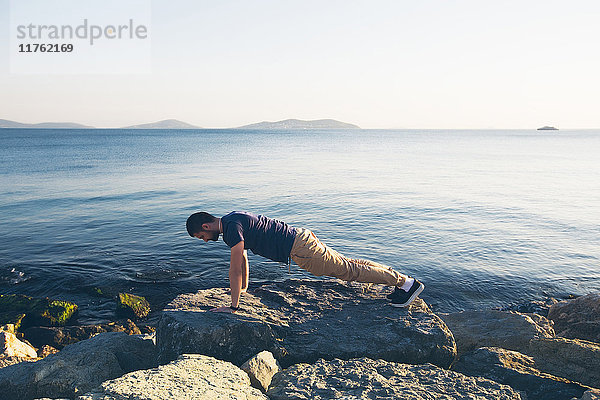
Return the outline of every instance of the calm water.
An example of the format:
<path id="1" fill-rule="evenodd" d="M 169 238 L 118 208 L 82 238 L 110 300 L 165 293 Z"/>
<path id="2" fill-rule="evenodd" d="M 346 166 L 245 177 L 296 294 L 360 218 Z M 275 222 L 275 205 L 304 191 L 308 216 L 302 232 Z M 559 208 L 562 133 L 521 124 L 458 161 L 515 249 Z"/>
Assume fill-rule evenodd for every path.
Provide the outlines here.
<path id="1" fill-rule="evenodd" d="M 548 296 L 562 297 L 600 291 L 600 131 L 370 131 L 259 131 L 219 130 L 165 131 L 135 130 L 4 130 L 0 131 L 0 293 L 19 293 L 68 299 L 80 303 L 82 323 L 113 318 L 113 301 L 90 295 L 95 286 L 110 294 L 125 290 L 146 296 L 157 310 L 179 293 L 216 286 L 227 286 L 228 249 L 223 242 L 206 244 L 187 235 L 184 222 L 191 212 L 205 210 L 219 216 L 236 209 L 266 214 L 315 231 L 326 243 L 349 256 L 370 258 L 422 279 L 427 287 L 422 297 L 438 311 L 487 308 L 523 303 Z M 289 277 L 287 267 L 250 254 L 251 285 Z M 297 268 L 292 267 L 291 277 L 307 277 Z"/>

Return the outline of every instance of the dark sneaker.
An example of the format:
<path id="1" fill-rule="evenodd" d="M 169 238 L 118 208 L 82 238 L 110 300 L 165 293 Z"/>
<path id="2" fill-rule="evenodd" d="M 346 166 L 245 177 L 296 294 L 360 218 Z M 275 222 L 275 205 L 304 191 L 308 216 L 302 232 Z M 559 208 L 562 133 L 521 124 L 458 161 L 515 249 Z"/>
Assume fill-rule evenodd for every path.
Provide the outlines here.
<path id="1" fill-rule="evenodd" d="M 391 305 L 395 307 L 406 307 L 411 304 L 420 293 L 424 290 L 424 285 L 416 279 L 408 292 L 405 291 L 397 287 L 395 289 L 391 294 L 387 296 L 391 301 Z"/>
<path id="2" fill-rule="evenodd" d="M 387 298 L 391 300 L 397 296 L 397 292 L 400 291 L 403 293 L 407 293 L 405 291 L 396 286 L 394 290 L 390 293 L 386 295 Z"/>

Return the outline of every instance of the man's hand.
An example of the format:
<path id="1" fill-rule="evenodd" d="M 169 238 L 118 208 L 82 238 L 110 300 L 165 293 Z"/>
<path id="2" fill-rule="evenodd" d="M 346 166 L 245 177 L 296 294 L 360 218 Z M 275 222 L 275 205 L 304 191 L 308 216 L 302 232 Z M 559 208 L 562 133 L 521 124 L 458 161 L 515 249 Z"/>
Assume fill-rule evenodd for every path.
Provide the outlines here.
<path id="1" fill-rule="evenodd" d="M 235 311 L 229 307 L 227 306 L 221 306 L 223 307 L 219 307 L 215 308 L 209 310 L 212 312 L 216 312 L 229 313 L 234 313 Z"/>

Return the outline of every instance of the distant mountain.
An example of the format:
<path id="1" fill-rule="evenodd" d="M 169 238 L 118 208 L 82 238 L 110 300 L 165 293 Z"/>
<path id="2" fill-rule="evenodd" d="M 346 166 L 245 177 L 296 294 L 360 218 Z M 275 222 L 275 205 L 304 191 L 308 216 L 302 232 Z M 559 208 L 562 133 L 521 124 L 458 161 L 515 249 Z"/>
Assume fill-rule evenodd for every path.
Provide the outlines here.
<path id="1" fill-rule="evenodd" d="M 33 124 L 21 123 L 13 121 L 8 120 L 0 119 L 0 128 L 24 128 L 33 129 L 39 128 L 54 129 L 92 129 L 95 127 L 75 123 L 65 122 L 48 122 Z"/>
<path id="2" fill-rule="evenodd" d="M 542 127 L 536 129 L 538 130 L 558 130 L 558 128 L 551 126 L 544 126 Z"/>
<path id="3" fill-rule="evenodd" d="M 331 119 L 309 120 L 287 119 L 281 121 L 273 122 L 265 121 L 239 127 L 235 129 L 360 129 L 359 126 Z"/>
<path id="4" fill-rule="evenodd" d="M 202 128 L 178 120 L 172 119 L 165 120 L 159 121 L 158 122 L 129 126 L 120 129 L 200 129 Z"/>

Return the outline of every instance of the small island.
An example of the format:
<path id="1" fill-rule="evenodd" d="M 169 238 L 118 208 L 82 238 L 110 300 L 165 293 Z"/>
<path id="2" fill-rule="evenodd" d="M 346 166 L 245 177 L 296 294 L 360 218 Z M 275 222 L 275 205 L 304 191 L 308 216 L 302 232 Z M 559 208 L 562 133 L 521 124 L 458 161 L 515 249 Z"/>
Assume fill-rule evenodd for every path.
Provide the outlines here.
<path id="1" fill-rule="evenodd" d="M 265 121 L 235 128 L 238 129 L 259 129 L 263 130 L 266 129 L 360 129 L 359 126 L 331 119 L 311 120 L 288 119 L 274 122 Z"/>
<path id="2" fill-rule="evenodd" d="M 536 129 L 538 130 L 558 130 L 558 128 L 551 126 L 544 126 L 542 127 Z"/>
<path id="3" fill-rule="evenodd" d="M 120 129 L 161 129 L 165 130 L 174 129 L 201 129 L 200 127 L 181 121 L 174 119 L 168 119 L 150 123 L 142 124 L 123 127 Z"/>
<path id="4" fill-rule="evenodd" d="M 22 123 L 10 120 L 0 119 L 0 128 L 32 129 L 93 129 L 93 127 L 76 123 L 68 122 L 47 122 L 31 124 L 29 123 Z"/>

